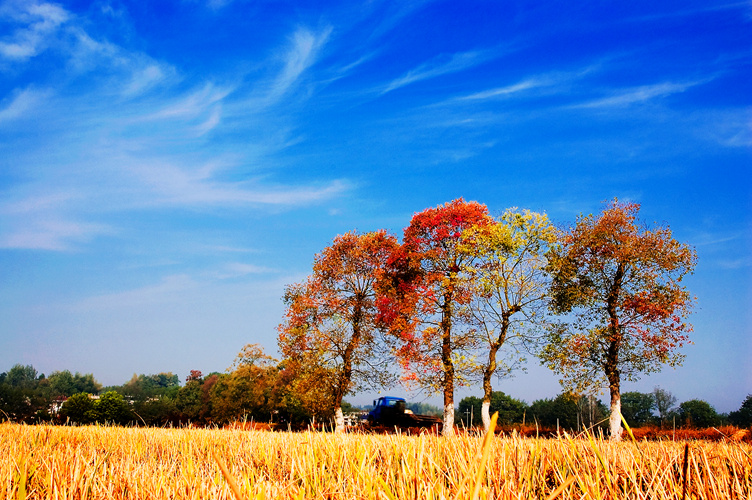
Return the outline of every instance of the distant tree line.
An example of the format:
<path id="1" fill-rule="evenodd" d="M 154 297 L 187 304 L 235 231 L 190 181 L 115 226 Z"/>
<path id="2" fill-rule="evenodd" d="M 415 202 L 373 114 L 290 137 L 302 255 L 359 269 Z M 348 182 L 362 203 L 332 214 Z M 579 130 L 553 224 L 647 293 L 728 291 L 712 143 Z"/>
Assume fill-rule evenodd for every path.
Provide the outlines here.
<path id="1" fill-rule="evenodd" d="M 319 399 L 313 398 L 310 392 L 295 393 L 296 374 L 283 364 L 268 356 L 256 345 L 246 345 L 228 372 L 203 374 L 193 369 L 182 386 L 178 376 L 170 372 L 150 375 L 135 375 L 121 386 L 104 387 L 91 375 L 58 370 L 47 376 L 37 373 L 33 366 L 17 364 L 0 376 L 0 420 L 30 423 L 90 424 L 145 425 L 151 426 L 180 425 L 218 426 L 241 421 L 251 421 L 305 426 L 312 421 L 330 422 L 336 415 L 325 403 L 331 395 L 319 393 Z M 677 399 L 668 391 L 657 387 L 652 393 L 628 392 L 622 393 L 622 414 L 631 427 L 655 426 L 703 428 L 730 424 L 745 428 L 752 426 L 752 394 L 747 396 L 740 408 L 727 414 L 718 412 L 707 402 L 695 398 L 677 405 Z M 536 400 L 530 404 L 495 390 L 491 398 L 490 412 L 499 412 L 498 422 L 501 427 L 524 423 L 546 429 L 581 430 L 587 428 L 606 428 L 609 410 L 598 398 L 565 392 L 553 398 Z M 456 408 L 461 426 L 481 426 L 482 397 L 464 397 Z M 426 403 L 412 403 L 407 406 L 417 414 L 441 414 L 441 409 Z M 343 412 L 355 412 L 359 409 L 344 401 Z"/>
<path id="2" fill-rule="evenodd" d="M 656 387 L 652 393 L 642 393 L 634 391 L 622 393 L 622 414 L 627 423 L 634 428 L 649 426 L 668 428 L 674 426 L 686 428 L 706 428 L 731 424 L 743 428 L 752 427 L 752 395 L 748 395 L 738 410 L 727 413 L 719 413 L 706 401 L 695 399 L 689 400 L 677 405 L 677 400 L 669 391 Z M 498 425 L 505 426 L 524 423 L 531 426 L 539 426 L 544 429 L 553 429 L 558 427 L 565 430 L 607 429 L 609 410 L 603 402 L 592 396 L 577 395 L 571 392 L 564 392 L 553 399 L 541 399 L 529 404 L 500 392 L 494 392 L 491 401 L 491 412 L 499 412 Z M 480 410 L 482 401 L 479 397 L 467 397 L 460 400 L 459 411 L 462 424 L 476 426 L 481 424 Z"/>
<path id="3" fill-rule="evenodd" d="M 156 426 L 171 425 L 222 425 L 239 421 L 279 422 L 294 425 L 304 424 L 312 420 L 327 421 L 333 417 L 331 410 L 308 394 L 300 395 L 295 393 L 295 374 L 287 367 L 268 356 L 257 345 L 247 345 L 240 353 L 231 368 L 224 373 L 213 372 L 205 375 L 200 371 L 192 370 L 182 386 L 177 375 L 170 372 L 150 375 L 137 375 L 121 386 L 102 387 L 91 374 L 72 374 L 68 371 L 54 372 L 49 377 L 38 373 L 33 366 L 14 365 L 7 373 L 0 373 L 0 420 L 30 423 L 45 422 L 86 424 L 93 423 L 130 424 Z"/>

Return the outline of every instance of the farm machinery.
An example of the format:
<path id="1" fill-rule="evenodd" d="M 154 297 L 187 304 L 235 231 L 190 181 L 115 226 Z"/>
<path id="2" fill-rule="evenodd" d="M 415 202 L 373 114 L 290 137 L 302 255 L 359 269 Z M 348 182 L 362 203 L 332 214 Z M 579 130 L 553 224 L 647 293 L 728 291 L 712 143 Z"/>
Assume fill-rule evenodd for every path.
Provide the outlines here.
<path id="1" fill-rule="evenodd" d="M 374 407 L 369 413 L 367 418 L 370 425 L 378 425 L 386 427 L 415 428 L 423 428 L 436 426 L 440 427 L 442 423 L 441 418 L 428 415 L 418 415 L 406 408 L 406 399 L 399 397 L 386 396 L 374 401 Z"/>

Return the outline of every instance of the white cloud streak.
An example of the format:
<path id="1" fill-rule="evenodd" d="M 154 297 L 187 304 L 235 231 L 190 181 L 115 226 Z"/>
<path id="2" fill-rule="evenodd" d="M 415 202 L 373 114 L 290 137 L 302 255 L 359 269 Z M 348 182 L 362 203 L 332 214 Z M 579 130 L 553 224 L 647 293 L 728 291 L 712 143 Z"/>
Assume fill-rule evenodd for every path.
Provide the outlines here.
<path id="1" fill-rule="evenodd" d="M 563 92 L 569 89 L 571 83 L 584 77 L 597 69 L 600 65 L 595 65 L 586 67 L 578 71 L 568 72 L 554 72 L 541 74 L 529 77 L 512 84 L 482 91 L 456 98 L 452 101 L 481 101 L 507 98 L 535 90 L 546 89 L 554 93 Z"/>
<path id="2" fill-rule="evenodd" d="M 272 83 L 267 98 L 271 101 L 275 101 L 289 91 L 299 79 L 304 72 L 314 64 L 321 49 L 329 37 L 332 31 L 330 26 L 318 33 L 314 33 L 304 28 L 298 29 L 291 38 L 290 45 L 283 58 L 283 69 Z"/>
<path id="3" fill-rule="evenodd" d="M 280 205 L 293 206 L 317 202 L 342 194 L 350 188 L 346 181 L 339 180 L 331 181 L 320 187 L 312 186 L 272 186 L 251 181 L 233 182 L 225 182 L 215 179 L 220 170 L 217 165 L 208 165 L 190 170 L 171 164 L 150 163 L 132 167 L 133 172 L 140 178 L 143 184 L 151 188 L 153 195 L 148 198 L 147 204 L 155 205 L 196 206 Z"/>
<path id="4" fill-rule="evenodd" d="M 71 16 L 62 8 L 54 4 L 31 2 L 11 2 L 3 6 L 0 12 L 0 17 L 4 17 L 24 26 L 18 29 L 11 35 L 0 40 L 0 56 L 14 61 L 25 61 L 46 50 L 58 29 L 62 25 L 67 22 Z"/>
<path id="5" fill-rule="evenodd" d="M 16 94 L 6 106 L 0 109 L 0 125 L 5 122 L 27 117 L 44 102 L 51 92 L 43 91 L 39 91 L 29 88 L 16 92 Z"/>
<path id="6" fill-rule="evenodd" d="M 607 97 L 602 98 L 571 106 L 573 108 L 604 108 L 625 107 L 630 105 L 644 102 L 682 92 L 703 82 L 675 83 L 666 82 L 662 83 L 642 86 L 620 90 Z"/>
<path id="7" fill-rule="evenodd" d="M 489 57 L 487 53 L 476 51 L 466 52 L 453 54 L 447 58 L 446 56 L 436 58 L 409 71 L 403 76 L 392 81 L 380 92 L 384 94 L 419 81 L 437 77 L 446 74 L 462 71 L 487 61 Z"/>
<path id="8" fill-rule="evenodd" d="M 550 85 L 550 83 L 536 78 L 532 78 L 510 85 L 506 86 L 479 92 L 458 98 L 458 100 L 472 101 L 492 99 L 494 98 L 505 97 L 539 87 Z"/>
<path id="9" fill-rule="evenodd" d="M 119 292 L 90 297 L 75 305 L 74 309 L 81 311 L 97 311 L 117 309 L 127 309 L 156 304 L 174 303 L 180 300 L 183 294 L 194 290 L 200 285 L 190 276 L 183 274 L 164 277 L 160 283 L 145 286 L 140 288 Z"/>

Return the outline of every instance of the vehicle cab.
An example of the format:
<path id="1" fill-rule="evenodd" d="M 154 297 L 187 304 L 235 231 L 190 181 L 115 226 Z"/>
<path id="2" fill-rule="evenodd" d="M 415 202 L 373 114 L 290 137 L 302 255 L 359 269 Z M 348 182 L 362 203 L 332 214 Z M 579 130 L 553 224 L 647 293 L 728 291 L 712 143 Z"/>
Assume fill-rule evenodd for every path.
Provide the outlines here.
<path id="1" fill-rule="evenodd" d="M 406 399 L 399 397 L 395 397 L 387 396 L 385 397 L 381 397 L 374 401 L 374 407 L 369 413 L 368 418 L 369 422 L 375 423 L 379 423 L 383 425 L 390 425 L 396 419 L 405 414 L 406 410 Z"/>

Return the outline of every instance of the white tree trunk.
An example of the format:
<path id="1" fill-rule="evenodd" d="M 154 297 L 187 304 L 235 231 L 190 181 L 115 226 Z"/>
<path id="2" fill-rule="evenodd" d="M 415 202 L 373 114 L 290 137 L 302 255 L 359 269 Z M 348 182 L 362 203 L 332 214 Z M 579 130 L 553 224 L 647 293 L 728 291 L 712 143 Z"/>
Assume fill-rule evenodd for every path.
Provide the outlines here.
<path id="1" fill-rule="evenodd" d="M 482 402 L 482 406 L 481 410 L 483 426 L 485 431 L 488 432 L 490 425 L 490 401 L 484 401 Z"/>
<path id="2" fill-rule="evenodd" d="M 444 407 L 444 417 L 442 433 L 443 436 L 449 436 L 453 435 L 454 427 L 454 408 L 453 404 L 449 404 Z"/>
<path id="3" fill-rule="evenodd" d="M 609 422 L 610 432 L 610 440 L 615 441 L 621 441 L 622 436 L 620 395 L 612 395 L 611 401 Z"/>
<path id="4" fill-rule="evenodd" d="M 340 433 L 345 433 L 345 425 L 344 416 L 341 407 L 337 406 L 335 409 L 335 432 Z"/>

